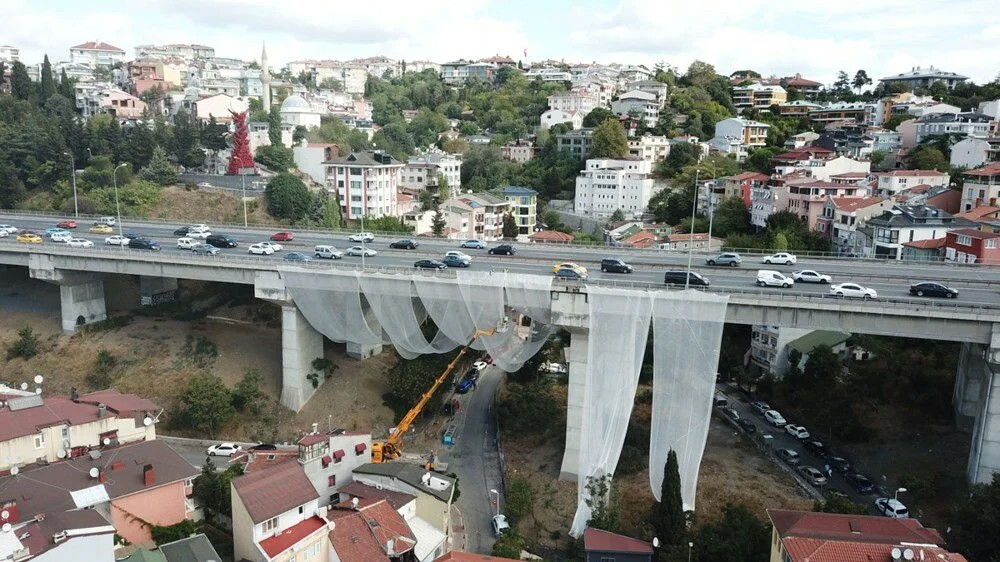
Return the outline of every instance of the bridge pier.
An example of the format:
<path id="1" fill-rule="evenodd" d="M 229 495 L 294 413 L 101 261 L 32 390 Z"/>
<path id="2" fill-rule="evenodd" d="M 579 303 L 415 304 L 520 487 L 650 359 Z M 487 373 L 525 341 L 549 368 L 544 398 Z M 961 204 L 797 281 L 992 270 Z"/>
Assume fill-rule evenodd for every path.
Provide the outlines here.
<path id="1" fill-rule="evenodd" d="M 995 473 L 1000 473 L 1000 324 L 994 324 L 992 341 L 987 347 L 976 344 L 963 344 L 959 362 L 959 367 L 954 398 L 957 419 L 961 421 L 960 427 L 971 428 L 972 438 L 967 473 L 969 483 L 989 483 Z"/>
<path id="2" fill-rule="evenodd" d="M 29 273 L 31 277 L 58 285 L 60 289 L 61 326 L 64 333 L 74 333 L 80 326 L 101 321 L 107 318 L 103 281 L 99 275 L 78 271 L 61 270 L 54 267 L 53 256 L 42 254 L 30 254 L 29 259 Z"/>
<path id="3" fill-rule="evenodd" d="M 578 480 L 581 434 L 584 412 L 583 412 L 586 388 L 586 373 L 589 344 L 589 332 L 571 332 L 570 343 L 568 354 L 568 387 L 566 432 L 564 454 L 560 470 L 560 479 L 574 481 Z"/>
<path id="4" fill-rule="evenodd" d="M 178 280 L 174 277 L 158 277 L 139 275 L 140 285 L 141 304 L 144 306 L 152 306 L 157 304 L 162 295 L 167 294 L 173 295 L 168 300 L 172 300 L 176 295 L 178 288 Z"/>

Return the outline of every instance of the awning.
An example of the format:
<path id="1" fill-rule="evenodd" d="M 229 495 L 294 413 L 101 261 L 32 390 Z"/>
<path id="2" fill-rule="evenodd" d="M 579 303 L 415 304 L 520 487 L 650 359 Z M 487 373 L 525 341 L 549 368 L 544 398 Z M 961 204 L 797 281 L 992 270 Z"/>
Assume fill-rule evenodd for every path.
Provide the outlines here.
<path id="1" fill-rule="evenodd" d="M 363 453 L 366 449 L 366 444 L 364 443 L 360 443 L 355 446 L 355 451 L 358 455 L 359 454 Z"/>
<path id="2" fill-rule="evenodd" d="M 342 450 L 337 450 L 332 453 L 333 458 L 339 461 L 341 459 L 345 456 L 345 452 L 341 449 Z"/>
<path id="3" fill-rule="evenodd" d="M 327 467 L 332 461 L 331 456 L 329 455 L 324 455 L 321 460 L 323 467 Z"/>

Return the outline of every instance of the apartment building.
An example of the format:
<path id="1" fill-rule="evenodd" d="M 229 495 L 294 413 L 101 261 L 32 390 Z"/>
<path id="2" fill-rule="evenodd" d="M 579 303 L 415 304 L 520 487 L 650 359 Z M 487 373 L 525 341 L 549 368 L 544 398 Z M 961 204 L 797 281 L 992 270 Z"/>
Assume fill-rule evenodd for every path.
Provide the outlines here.
<path id="1" fill-rule="evenodd" d="M 633 115 L 637 115 L 644 119 L 646 126 L 651 127 L 655 126 L 659 118 L 661 103 L 654 94 L 640 90 L 631 90 L 620 95 L 618 99 L 611 102 L 611 111 L 617 115 L 624 117 Z"/>
<path id="2" fill-rule="evenodd" d="M 450 523 L 451 508 L 453 504 L 456 479 L 436 472 L 427 472 L 420 466 L 403 462 L 380 463 L 371 463 L 362 465 L 355 469 L 353 475 L 354 481 L 376 488 L 389 489 L 416 497 L 415 515 L 428 523 L 440 532 L 450 535 Z"/>
<path id="3" fill-rule="evenodd" d="M 935 207 L 923 205 L 894 205 L 890 210 L 868 220 L 868 226 L 873 228 L 872 247 L 869 254 L 878 257 L 899 260 L 903 257 L 903 244 L 930 240 L 943 239 L 948 231 L 978 227 L 975 222 L 951 215 Z"/>
<path id="4" fill-rule="evenodd" d="M 581 160 L 586 160 L 589 156 L 592 144 L 593 128 L 584 128 L 571 131 L 556 136 L 557 148 Z"/>
<path id="5" fill-rule="evenodd" d="M 420 190 L 438 190 L 440 185 L 440 178 L 444 177 L 451 189 L 451 197 L 461 192 L 461 172 L 462 160 L 460 156 L 438 151 L 430 151 L 424 153 L 411 156 L 401 170 L 399 182 L 399 187 Z"/>
<path id="6" fill-rule="evenodd" d="M 827 123 L 839 121 L 852 120 L 859 123 L 864 123 L 868 122 L 868 114 L 872 109 L 871 104 L 860 102 L 837 102 L 818 108 L 809 110 L 808 115 L 811 122 L 818 123 Z"/>
<path id="7" fill-rule="evenodd" d="M 766 325 L 752 325 L 751 340 L 750 362 L 763 373 L 768 374 L 779 375 L 784 373 L 788 364 L 788 344 L 811 331 L 807 329 L 798 329 Z"/>
<path id="8" fill-rule="evenodd" d="M 99 107 L 101 112 L 116 118 L 121 121 L 130 120 L 138 120 L 142 117 L 147 108 L 147 104 L 137 97 L 121 91 L 109 91 L 101 101 Z"/>
<path id="9" fill-rule="evenodd" d="M 943 71 L 932 66 L 926 70 L 920 67 L 913 67 L 910 71 L 882 78 L 878 81 L 886 85 L 895 84 L 902 84 L 912 91 L 923 88 L 929 88 L 934 82 L 940 82 L 944 84 L 950 92 L 954 87 L 964 82 L 968 77 L 951 72 Z"/>
<path id="10" fill-rule="evenodd" d="M 875 194 L 882 197 L 891 197 L 914 186 L 925 185 L 933 187 L 938 186 L 948 186 L 950 182 L 950 175 L 934 170 L 892 170 L 894 171 L 874 173 L 876 177 Z"/>
<path id="11" fill-rule="evenodd" d="M 533 159 L 538 149 L 532 141 L 523 139 L 517 139 L 506 143 L 501 148 L 501 153 L 504 158 L 518 163 L 523 164 Z"/>
<path id="12" fill-rule="evenodd" d="M 488 240 L 499 240 L 502 236 L 503 217 L 511 212 L 512 204 L 507 199 L 485 192 L 480 193 L 467 193 L 456 196 L 453 201 L 466 205 L 471 208 L 471 237 L 476 237 Z"/>
<path id="13" fill-rule="evenodd" d="M 124 63 L 126 54 L 124 50 L 107 43 L 99 41 L 90 41 L 70 47 L 70 63 L 86 64 L 93 67 L 98 66 L 113 66 L 117 63 Z"/>
<path id="14" fill-rule="evenodd" d="M 966 228 L 947 232 L 944 246 L 945 254 L 944 259 L 948 262 L 969 264 L 974 263 L 996 265 L 1000 265 L 1000 248 L 998 244 L 1000 233 L 982 231 L 975 228 Z"/>
<path id="15" fill-rule="evenodd" d="M 541 128 L 547 129 L 554 125 L 564 123 L 569 124 L 572 129 L 581 129 L 583 124 L 584 113 L 580 111 L 570 110 L 549 109 L 541 114 L 539 119 Z"/>
<path id="16" fill-rule="evenodd" d="M 344 217 L 348 219 L 356 219 L 362 216 L 395 216 L 397 192 L 401 170 L 404 165 L 389 154 L 377 151 L 360 151 L 337 157 L 324 162 L 326 173 L 324 184 L 327 190 L 338 197 Z"/>
<path id="17" fill-rule="evenodd" d="M 0 60 L 4 61 L 4 62 L 9 64 L 20 60 L 20 53 L 19 48 L 13 46 L 7 45 L 0 45 Z"/>
<path id="18" fill-rule="evenodd" d="M 298 440 L 298 455 L 297 462 L 317 493 L 321 503 L 335 503 L 338 490 L 351 480 L 351 472 L 359 466 L 371 460 L 371 432 L 350 431 L 338 429 L 327 432 L 319 432 L 315 423 L 312 431 Z"/>
<path id="19" fill-rule="evenodd" d="M 577 214 L 602 218 L 609 217 L 617 210 L 622 210 L 628 216 L 634 216 L 644 212 L 651 197 L 655 193 L 651 162 L 640 159 L 617 160 L 613 159 L 589 159 L 576 180 L 574 207 Z"/>
<path id="20" fill-rule="evenodd" d="M 758 189 L 765 185 L 769 179 L 769 176 L 756 172 L 744 172 L 737 175 L 726 178 L 720 178 L 718 183 L 722 186 L 724 198 L 739 197 L 747 208 L 750 209 L 752 204 L 752 193 L 754 189 Z"/>
<path id="21" fill-rule="evenodd" d="M 961 200 L 961 211 L 968 211 L 981 206 L 1000 206 L 1000 162 L 992 162 L 984 166 L 965 172 Z"/>
<path id="22" fill-rule="evenodd" d="M 751 149 L 765 146 L 769 124 L 737 117 L 735 118 L 727 118 L 715 124 L 715 137 L 708 142 L 711 147 L 725 154 L 734 154 L 737 160 L 743 162 Z"/>
<path id="23" fill-rule="evenodd" d="M 661 108 L 665 105 L 667 98 L 668 87 L 665 83 L 655 80 L 644 80 L 627 83 L 625 87 L 626 91 L 632 91 L 636 90 L 649 93 L 654 95 L 659 103 Z"/>
<path id="24" fill-rule="evenodd" d="M 670 143 L 668 138 L 664 136 L 658 136 L 647 133 L 637 138 L 632 138 L 628 140 L 629 155 L 632 158 L 638 158 L 652 162 L 660 161 L 666 158 L 670 150 Z"/>
<path id="25" fill-rule="evenodd" d="M 879 197 L 849 196 L 829 197 L 824 204 L 821 217 L 817 221 L 819 230 L 827 233 L 840 253 L 860 255 L 864 252 L 864 240 L 858 236 L 859 229 L 864 227 L 871 217 L 880 215 L 891 208 L 892 204 L 891 200 Z"/>
<path id="26" fill-rule="evenodd" d="M 191 60 L 216 57 L 214 47 L 196 44 L 178 44 L 156 45 L 147 44 L 134 47 L 136 58 L 161 59 L 175 57 L 187 60 Z"/>
<path id="27" fill-rule="evenodd" d="M 867 188 L 863 186 L 822 181 L 801 181 L 787 184 L 786 210 L 798 215 L 809 228 L 828 233 L 825 229 L 830 225 L 825 221 L 820 221 L 828 197 L 850 197 L 866 195 Z"/>
<path id="28" fill-rule="evenodd" d="M 766 227 L 767 218 L 776 212 L 786 208 L 787 185 L 779 184 L 773 184 L 769 182 L 751 183 L 749 211 L 751 215 L 751 224 L 758 232 Z"/>
<path id="29" fill-rule="evenodd" d="M 534 233 L 537 220 L 537 197 L 538 193 L 534 190 L 526 187 L 516 186 L 504 186 L 501 189 L 502 196 L 510 203 L 510 211 L 513 215 L 518 226 L 518 232 L 519 238 Z"/>
<path id="30" fill-rule="evenodd" d="M 982 114 L 965 112 L 967 113 L 934 113 L 922 116 L 915 122 L 916 143 L 920 143 L 929 136 L 936 135 L 963 135 L 967 137 L 973 137 L 984 138 L 990 136 L 992 118 Z"/>
<path id="31" fill-rule="evenodd" d="M 769 111 L 772 105 L 781 105 L 787 101 L 787 93 L 785 89 L 778 85 L 764 85 L 757 83 L 753 83 L 743 86 L 733 86 L 732 100 L 737 112 L 742 112 L 752 110 L 765 111 Z"/>
<path id="32" fill-rule="evenodd" d="M 810 111 L 814 111 L 822 109 L 823 105 L 803 100 L 795 100 L 797 101 L 787 102 L 779 104 L 779 114 L 783 117 L 807 117 Z"/>
<path id="33" fill-rule="evenodd" d="M 584 116 L 597 107 L 599 102 L 597 97 L 585 91 L 577 90 L 572 90 L 567 92 L 559 92 L 548 97 L 548 104 L 550 109 L 568 112 L 579 112 Z"/>

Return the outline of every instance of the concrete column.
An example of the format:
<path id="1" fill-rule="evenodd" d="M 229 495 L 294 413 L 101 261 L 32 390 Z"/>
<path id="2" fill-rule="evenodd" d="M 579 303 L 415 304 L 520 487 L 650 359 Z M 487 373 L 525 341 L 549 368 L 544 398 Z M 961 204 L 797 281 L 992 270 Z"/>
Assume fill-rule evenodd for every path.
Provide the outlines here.
<path id="1" fill-rule="evenodd" d="M 316 390 L 307 378 L 308 373 L 313 372 L 311 364 L 314 360 L 324 356 L 323 336 L 312 327 L 294 304 L 282 305 L 282 388 L 280 402 L 285 406 L 295 411 L 299 411 Z M 322 384 L 323 380 L 322 375 L 318 383 Z"/>
<path id="2" fill-rule="evenodd" d="M 106 320 L 107 316 L 105 303 L 103 281 L 97 278 L 88 280 L 83 280 L 72 283 L 59 283 L 61 303 L 61 323 L 64 333 L 72 333 L 79 327 L 83 325 Z"/>
<path id="3" fill-rule="evenodd" d="M 384 350 L 382 344 L 371 345 L 367 345 L 350 342 L 346 342 L 346 352 L 349 357 L 359 360 L 363 360 L 379 354 Z M 366 320 L 370 326 L 379 326 L 379 322 L 370 307 L 363 308 Z"/>
<path id="4" fill-rule="evenodd" d="M 953 402 L 956 426 L 963 431 L 972 432 L 981 408 L 981 403 L 986 391 L 987 365 L 983 358 L 983 348 L 978 344 L 963 342 L 960 352 L 959 361 L 953 396 Z"/>
<path id="5" fill-rule="evenodd" d="M 176 295 L 178 287 L 178 282 L 176 278 L 166 277 L 140 276 L 140 284 L 141 304 L 144 306 L 152 306 L 157 304 L 153 298 L 165 293 Z M 173 300 L 172 297 L 167 300 Z"/>
<path id="6" fill-rule="evenodd" d="M 586 373 L 589 344 L 589 333 L 573 331 L 571 335 L 568 357 L 569 366 L 568 381 L 567 414 L 565 448 L 560 471 L 560 479 L 576 481 L 578 477 L 581 434 L 586 386 Z"/>

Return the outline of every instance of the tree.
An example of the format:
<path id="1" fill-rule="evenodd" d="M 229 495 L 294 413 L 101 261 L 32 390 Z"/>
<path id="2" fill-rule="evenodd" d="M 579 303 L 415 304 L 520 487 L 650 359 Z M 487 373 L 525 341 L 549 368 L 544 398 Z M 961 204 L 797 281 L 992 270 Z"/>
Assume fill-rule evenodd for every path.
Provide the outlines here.
<path id="1" fill-rule="evenodd" d="M 617 208 L 612 214 L 609 220 L 610 223 L 614 223 L 624 221 L 625 217 L 624 213 L 621 208 Z"/>
<path id="2" fill-rule="evenodd" d="M 618 117 L 610 109 L 603 107 L 596 107 L 585 116 L 582 123 L 583 127 L 592 128 L 607 120 L 613 120 L 617 121 Z"/>
<path id="3" fill-rule="evenodd" d="M 842 71 L 838 71 L 837 80 L 833 84 L 833 89 L 836 93 L 841 94 L 849 92 L 850 83 L 850 79 L 847 73 L 841 70 Z"/>
<path id="4" fill-rule="evenodd" d="M 502 235 L 504 239 L 515 239 L 519 232 L 519 230 L 515 219 L 511 213 L 506 213 L 503 218 Z"/>
<path id="5" fill-rule="evenodd" d="M 505 506 L 505 513 L 511 526 L 515 526 L 520 520 L 532 512 L 532 488 L 530 482 L 526 479 L 522 477 L 516 477 L 511 482 L 507 490 Z"/>
<path id="6" fill-rule="evenodd" d="M 13 209 L 18 207 L 26 195 L 27 191 L 18 174 L 17 168 L 11 162 L 6 152 L 0 149 L 0 208 Z"/>
<path id="7" fill-rule="evenodd" d="M 866 515 L 871 515 L 872 510 L 867 505 L 856 503 L 848 498 L 837 494 L 828 493 L 823 494 L 825 499 L 814 501 L 813 512 Z"/>
<path id="8" fill-rule="evenodd" d="M 200 137 L 195 117 L 182 107 L 175 116 L 171 143 L 171 150 L 177 159 L 178 163 L 187 168 L 196 168 L 204 165 L 205 156 L 200 144 Z"/>
<path id="9" fill-rule="evenodd" d="M 447 177 L 443 174 L 438 174 L 438 201 L 443 202 L 451 198 L 453 194 L 452 193 L 452 189 L 448 181 Z"/>
<path id="10" fill-rule="evenodd" d="M 54 77 L 53 79 L 51 64 L 46 53 L 44 57 L 40 75 L 39 92 L 39 105 L 43 105 L 55 92 Z"/>
<path id="11" fill-rule="evenodd" d="M 390 154 L 398 160 L 406 161 L 408 156 L 414 153 L 414 144 L 413 139 L 407 130 L 406 125 L 400 122 L 394 122 L 384 126 L 377 132 L 373 136 L 372 143 L 377 149 Z"/>
<path id="12" fill-rule="evenodd" d="M 759 147 L 751 150 L 744 163 L 746 169 L 755 171 L 769 175 L 773 172 L 772 158 L 782 150 L 776 147 Z"/>
<path id="13" fill-rule="evenodd" d="M 623 159 L 628 157 L 628 140 L 624 129 L 620 122 L 616 120 L 605 120 L 596 126 L 593 134 L 591 147 L 590 158 L 600 158 Z"/>
<path id="14" fill-rule="evenodd" d="M 324 89 L 333 90 L 339 92 L 343 91 L 344 87 L 342 82 L 335 78 L 331 77 L 327 77 L 322 80 L 319 84 L 319 89 Z"/>
<path id="15" fill-rule="evenodd" d="M 11 93 L 15 99 L 25 101 L 29 100 L 32 94 L 33 88 L 33 84 L 27 72 L 25 65 L 19 61 L 14 61 L 11 68 Z"/>
<path id="16" fill-rule="evenodd" d="M 888 155 L 890 153 L 884 149 L 875 149 L 870 153 L 869 158 L 870 162 L 873 167 L 877 167 L 882 164 L 882 163 Z"/>
<path id="17" fill-rule="evenodd" d="M 914 169 L 943 171 L 948 169 L 949 163 L 943 152 L 939 149 L 930 145 L 920 145 L 909 152 L 909 160 L 911 165 Z"/>
<path id="18" fill-rule="evenodd" d="M 677 545 L 682 543 L 686 533 L 686 520 L 681 495 L 681 485 L 677 455 L 675 451 L 670 449 L 664 471 L 664 477 L 661 487 L 660 501 L 654 504 L 650 518 L 657 537 L 666 545 Z"/>
<path id="19" fill-rule="evenodd" d="M 149 165 L 142 169 L 139 175 L 142 179 L 150 181 L 163 186 L 171 185 L 177 182 L 177 172 L 167 158 L 166 151 L 157 145 L 153 150 L 153 155 Z"/>
<path id="20" fill-rule="evenodd" d="M 852 82 L 853 87 L 857 90 L 858 95 L 862 94 L 860 89 L 866 85 L 872 84 L 872 80 L 867 74 L 865 70 L 858 70 L 855 75 Z"/>
<path id="21" fill-rule="evenodd" d="M 491 551 L 492 556 L 509 559 L 519 560 L 525 547 L 525 543 L 524 538 L 512 530 L 509 530 L 496 540 Z"/>
<path id="22" fill-rule="evenodd" d="M 1000 535 L 996 531 L 1000 526 L 1000 473 L 994 473 L 989 484 L 972 484 L 968 498 L 961 502 L 956 510 L 952 532 L 950 538 L 958 550 L 973 560 L 980 560 L 994 562 L 1000 560 Z"/>
<path id="23" fill-rule="evenodd" d="M 267 208 L 269 213 L 276 218 L 298 221 L 304 218 L 312 205 L 312 197 L 306 185 L 297 177 L 286 172 L 277 175 L 268 182 L 265 192 L 267 199 Z"/>
<path id="24" fill-rule="evenodd" d="M 741 197 L 730 197 L 722 200 L 714 211 L 713 226 L 713 234 L 722 237 L 726 237 L 736 234 L 743 234 L 750 231 L 750 213 Z"/>
<path id="25" fill-rule="evenodd" d="M 826 384 L 833 384 L 842 371 L 842 362 L 839 356 L 827 345 L 818 345 L 810 351 L 804 367 L 803 374 L 808 377 L 819 383 Z"/>
<path id="26" fill-rule="evenodd" d="M 259 146 L 254 157 L 255 161 L 267 168 L 273 171 L 283 173 L 287 171 L 295 166 L 293 153 L 291 149 L 279 144 L 280 145 L 265 145 Z"/>
<path id="27" fill-rule="evenodd" d="M 618 504 L 611 497 L 611 491 L 610 487 L 611 475 L 607 474 L 601 477 L 588 477 L 586 486 L 585 503 L 591 510 L 591 515 L 586 527 L 589 527 L 614 533 L 622 532 L 621 510 Z"/>
<path id="28" fill-rule="evenodd" d="M 213 440 L 219 427 L 229 421 L 235 413 L 230 392 L 219 377 L 206 373 L 202 373 L 191 379 L 181 394 L 181 400 L 184 406 L 180 415 L 182 419 L 181 423 L 205 432 Z"/>
<path id="29" fill-rule="evenodd" d="M 255 415 L 259 415 L 262 406 L 266 401 L 266 394 L 260 389 L 262 382 L 262 376 L 259 370 L 251 368 L 244 372 L 243 376 L 233 389 L 232 394 L 232 401 L 233 405 L 237 410 L 242 411 L 248 410 Z"/>
<path id="30" fill-rule="evenodd" d="M 691 539 L 696 546 L 692 552 L 694 562 L 730 562 L 765 561 L 769 559 L 771 538 L 771 527 L 752 514 L 743 504 L 726 504 L 721 520 L 701 526 Z"/>
<path id="31" fill-rule="evenodd" d="M 431 224 L 431 230 L 435 236 L 439 236 L 443 235 L 444 230 L 446 226 L 446 220 L 440 208 L 437 208 L 434 213 Z"/>
<path id="32" fill-rule="evenodd" d="M 276 106 L 272 106 L 268 114 L 268 137 L 271 145 L 276 146 L 283 146 L 281 129 L 282 123 L 279 108 Z"/>
<path id="33" fill-rule="evenodd" d="M 201 127 L 200 136 L 200 143 L 206 149 L 214 151 L 220 151 L 227 149 L 227 144 L 225 136 L 228 131 L 228 127 L 217 123 L 214 115 L 211 115 L 209 122 Z"/>

